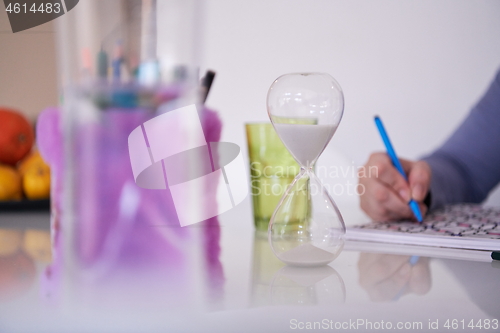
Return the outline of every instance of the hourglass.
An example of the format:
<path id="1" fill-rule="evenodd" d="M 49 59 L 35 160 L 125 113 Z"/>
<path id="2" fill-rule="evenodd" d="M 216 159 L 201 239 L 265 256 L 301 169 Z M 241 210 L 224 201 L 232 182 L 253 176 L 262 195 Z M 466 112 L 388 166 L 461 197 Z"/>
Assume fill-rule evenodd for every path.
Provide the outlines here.
<path id="1" fill-rule="evenodd" d="M 335 203 L 321 182 L 314 173 L 314 165 L 334 134 L 342 118 L 344 105 L 343 93 L 339 84 L 330 75 L 323 73 L 295 73 L 281 76 L 273 82 L 268 92 L 267 101 L 268 114 L 277 133 L 286 147 L 302 168 L 285 192 L 271 218 L 268 231 L 269 242 L 275 255 L 286 264 L 298 266 L 315 266 L 328 264 L 342 252 L 345 227 L 342 216 Z"/>

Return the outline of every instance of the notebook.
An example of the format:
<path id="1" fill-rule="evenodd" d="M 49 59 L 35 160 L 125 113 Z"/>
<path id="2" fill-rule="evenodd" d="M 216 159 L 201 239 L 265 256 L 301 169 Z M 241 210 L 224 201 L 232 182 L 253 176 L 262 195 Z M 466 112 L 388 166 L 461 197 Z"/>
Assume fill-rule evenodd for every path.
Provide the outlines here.
<path id="1" fill-rule="evenodd" d="M 389 243 L 348 240 L 344 244 L 343 251 L 353 251 L 367 253 L 374 253 L 412 256 L 429 257 L 433 258 L 463 260 L 471 261 L 488 262 L 492 262 L 491 251 L 467 249 L 437 247 L 413 245 Z"/>
<path id="2" fill-rule="evenodd" d="M 479 205 L 469 204 L 461 204 L 446 207 L 433 212 L 426 217 L 422 223 L 414 222 L 399 222 L 371 223 L 347 228 L 345 240 L 363 241 L 438 247 L 494 251 L 500 251 L 500 208 L 486 208 Z"/>

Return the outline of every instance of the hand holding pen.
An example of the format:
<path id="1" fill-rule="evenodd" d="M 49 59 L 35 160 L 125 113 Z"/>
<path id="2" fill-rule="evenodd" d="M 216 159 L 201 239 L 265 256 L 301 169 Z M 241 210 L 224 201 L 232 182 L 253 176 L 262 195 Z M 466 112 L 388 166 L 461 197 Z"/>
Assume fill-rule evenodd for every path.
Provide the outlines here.
<path id="1" fill-rule="evenodd" d="M 361 208 L 373 219 L 377 221 L 421 220 L 427 211 L 424 201 L 429 191 L 431 175 L 430 166 L 424 161 L 411 161 L 397 158 L 394 149 L 382 124 L 380 118 L 376 117 L 375 121 L 388 152 L 372 154 L 366 164 L 360 171 L 359 175 Z"/>

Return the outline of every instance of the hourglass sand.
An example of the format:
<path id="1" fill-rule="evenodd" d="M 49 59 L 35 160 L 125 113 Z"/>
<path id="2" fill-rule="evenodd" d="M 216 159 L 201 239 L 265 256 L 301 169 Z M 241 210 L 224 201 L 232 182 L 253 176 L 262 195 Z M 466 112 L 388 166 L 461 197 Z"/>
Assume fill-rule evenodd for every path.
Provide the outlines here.
<path id="1" fill-rule="evenodd" d="M 289 265 L 302 266 L 311 266 L 326 265 L 335 259 L 342 251 L 345 226 L 341 215 L 335 203 L 314 173 L 314 164 L 330 141 L 342 119 L 344 104 L 343 94 L 340 86 L 330 75 L 323 73 L 295 73 L 281 76 L 273 82 L 268 92 L 267 101 L 268 114 L 277 133 L 289 151 L 299 164 L 302 169 L 286 190 L 270 221 L 268 235 L 272 250 L 279 259 Z"/>

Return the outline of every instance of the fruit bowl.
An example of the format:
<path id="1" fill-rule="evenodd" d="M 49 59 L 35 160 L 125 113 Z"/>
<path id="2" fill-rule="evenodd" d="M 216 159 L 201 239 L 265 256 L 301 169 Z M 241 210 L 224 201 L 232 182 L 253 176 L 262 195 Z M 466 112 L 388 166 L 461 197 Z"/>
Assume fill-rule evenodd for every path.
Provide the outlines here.
<path id="1" fill-rule="evenodd" d="M 42 199 L 34 200 L 24 199 L 22 200 L 0 201 L 0 213 L 7 212 L 37 212 L 46 211 L 46 212 L 50 211 L 50 199 Z"/>
<path id="2" fill-rule="evenodd" d="M 50 210 L 50 193 L 51 183 L 50 168 L 34 145 L 35 135 L 34 130 L 29 121 L 20 111 L 0 106 L 0 213 L 5 212 L 46 211 Z"/>

